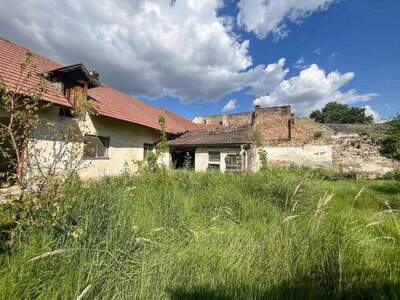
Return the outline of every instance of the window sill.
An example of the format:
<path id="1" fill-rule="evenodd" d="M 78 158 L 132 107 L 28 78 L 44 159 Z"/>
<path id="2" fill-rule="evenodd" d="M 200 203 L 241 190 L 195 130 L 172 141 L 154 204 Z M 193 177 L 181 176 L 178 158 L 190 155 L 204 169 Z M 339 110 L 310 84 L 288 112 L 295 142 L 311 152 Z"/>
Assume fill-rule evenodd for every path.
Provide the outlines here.
<path id="1" fill-rule="evenodd" d="M 108 160 L 111 158 L 107 157 L 84 157 L 81 159 L 86 160 Z"/>

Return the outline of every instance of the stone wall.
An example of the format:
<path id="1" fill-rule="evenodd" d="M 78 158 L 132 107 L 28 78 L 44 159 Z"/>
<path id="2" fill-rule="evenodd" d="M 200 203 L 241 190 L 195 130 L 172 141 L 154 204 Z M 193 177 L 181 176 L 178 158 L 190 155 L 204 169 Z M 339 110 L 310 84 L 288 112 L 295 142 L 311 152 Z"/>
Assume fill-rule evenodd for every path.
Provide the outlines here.
<path id="1" fill-rule="evenodd" d="M 335 138 L 333 150 L 333 160 L 334 168 L 346 172 L 355 172 L 359 177 L 368 178 L 376 178 L 392 170 L 397 167 L 400 167 L 400 163 L 397 161 L 389 159 L 381 155 L 379 151 L 379 145 L 375 142 L 368 138 L 357 135 L 341 135 Z"/>

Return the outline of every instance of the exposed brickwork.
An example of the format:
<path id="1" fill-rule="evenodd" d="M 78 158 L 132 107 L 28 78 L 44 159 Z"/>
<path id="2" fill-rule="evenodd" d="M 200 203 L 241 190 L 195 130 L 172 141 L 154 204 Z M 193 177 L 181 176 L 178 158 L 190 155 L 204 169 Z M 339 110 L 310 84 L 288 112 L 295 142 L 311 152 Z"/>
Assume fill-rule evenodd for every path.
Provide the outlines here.
<path id="1" fill-rule="evenodd" d="M 260 132 L 262 138 L 262 142 L 265 143 L 280 141 L 289 141 L 291 136 L 289 123 L 292 116 L 290 106 L 283 106 L 285 107 L 267 108 L 256 108 L 254 115 L 254 119 L 253 124 L 254 128 Z"/>
<path id="2" fill-rule="evenodd" d="M 238 127 L 251 125 L 253 113 L 251 112 L 245 112 L 243 113 L 231 114 L 227 115 L 227 114 L 209 116 L 201 117 L 195 117 L 193 120 L 194 123 L 201 124 L 206 124 L 221 125 L 225 127 Z"/>
<path id="3" fill-rule="evenodd" d="M 200 124 L 215 125 L 219 125 L 225 127 L 233 127 L 252 126 L 260 132 L 262 139 L 262 143 L 266 145 L 278 145 L 286 146 L 291 145 L 320 144 L 327 141 L 327 138 L 333 134 L 332 130 L 307 118 L 294 118 L 290 106 L 279 106 L 281 107 L 256 108 L 254 112 L 248 112 L 229 115 L 218 115 L 194 118 L 193 122 Z M 315 132 L 319 132 L 323 135 L 317 138 Z"/>
<path id="4" fill-rule="evenodd" d="M 330 138 L 333 133 L 333 131 L 327 127 L 321 124 L 317 123 L 310 119 L 306 118 L 294 118 L 291 125 L 292 137 L 291 142 L 298 145 L 313 143 L 320 141 L 327 142 Z"/>

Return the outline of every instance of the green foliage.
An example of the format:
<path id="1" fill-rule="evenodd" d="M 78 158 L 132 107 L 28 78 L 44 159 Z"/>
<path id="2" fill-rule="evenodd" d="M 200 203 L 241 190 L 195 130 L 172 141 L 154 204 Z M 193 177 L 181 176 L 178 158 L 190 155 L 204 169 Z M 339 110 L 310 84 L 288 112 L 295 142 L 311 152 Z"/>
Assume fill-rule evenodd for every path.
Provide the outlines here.
<path id="1" fill-rule="evenodd" d="M 349 107 L 348 105 L 335 102 L 330 102 L 321 110 L 315 110 L 310 114 L 310 118 L 315 120 L 316 122 L 323 123 L 346 124 L 368 124 L 373 123 L 373 116 L 366 116 L 365 112 L 365 108 Z"/>
<path id="2" fill-rule="evenodd" d="M 321 131 L 317 131 L 315 132 L 314 133 L 313 138 L 316 140 L 318 140 L 322 138 L 323 136 L 323 132 Z"/>
<path id="3" fill-rule="evenodd" d="M 160 134 L 160 141 L 157 147 L 157 150 L 159 154 L 164 153 L 168 151 L 168 141 L 166 131 L 165 117 L 161 115 L 160 117 L 159 115 Z"/>
<path id="4" fill-rule="evenodd" d="M 192 161 L 193 158 L 192 157 L 190 154 L 190 152 L 186 152 L 184 157 L 183 168 L 187 170 L 188 170 L 193 168 Z"/>
<path id="5" fill-rule="evenodd" d="M 398 168 L 400 167 L 396 168 L 392 171 L 387 173 L 382 176 L 382 179 L 392 180 L 396 180 L 400 181 L 400 168 Z"/>
<path id="6" fill-rule="evenodd" d="M 262 142 L 262 136 L 259 130 L 258 129 L 254 129 L 251 133 L 251 140 L 254 145 L 258 147 L 261 146 Z"/>
<path id="7" fill-rule="evenodd" d="M 56 217 L 45 214 L 37 215 L 42 221 L 20 225 L 11 230 L 9 246 L 0 252 L 0 299 L 75 299 L 86 290 L 85 299 L 321 299 L 336 299 L 399 298 L 400 269 L 399 216 L 394 211 L 400 207 L 400 185 L 394 181 L 323 181 L 306 169 L 282 170 L 271 168 L 269 172 L 261 172 L 255 175 L 242 176 L 214 173 L 197 173 L 182 171 L 147 174 L 135 177 L 125 175 L 114 178 L 104 178 L 97 182 L 85 183 L 75 180 L 65 187 Z"/>
<path id="8" fill-rule="evenodd" d="M 268 167 L 268 162 L 267 151 L 263 148 L 260 147 L 258 151 L 259 159 L 261 163 L 261 170 L 266 170 Z"/>
<path id="9" fill-rule="evenodd" d="M 400 119 L 395 119 L 395 120 L 388 122 L 390 128 L 387 134 L 384 138 L 381 143 L 381 153 L 386 156 L 393 159 L 400 160 Z"/>

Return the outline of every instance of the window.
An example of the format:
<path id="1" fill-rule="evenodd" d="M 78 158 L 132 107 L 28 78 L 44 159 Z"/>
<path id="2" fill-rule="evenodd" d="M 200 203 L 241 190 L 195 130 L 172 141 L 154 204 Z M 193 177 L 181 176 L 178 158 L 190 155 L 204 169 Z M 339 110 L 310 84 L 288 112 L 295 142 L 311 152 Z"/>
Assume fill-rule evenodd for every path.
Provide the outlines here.
<path id="1" fill-rule="evenodd" d="M 220 165 L 218 164 L 208 164 L 207 171 L 215 171 L 220 170 Z"/>
<path id="2" fill-rule="evenodd" d="M 63 107 L 60 107 L 59 110 L 59 115 L 65 117 L 69 118 L 73 118 L 73 114 L 71 110 L 71 109 Z"/>
<path id="3" fill-rule="evenodd" d="M 145 143 L 144 146 L 144 152 L 143 159 L 145 160 L 150 152 L 153 152 L 154 146 L 155 145 L 151 144 Z"/>
<path id="4" fill-rule="evenodd" d="M 105 137 L 89 135 L 85 135 L 84 140 L 84 158 L 108 158 L 109 138 Z"/>
<path id="5" fill-rule="evenodd" d="M 242 163 L 241 156 L 240 154 L 230 154 L 225 157 L 226 169 L 228 171 L 236 172 L 240 172 Z"/>
<path id="6" fill-rule="evenodd" d="M 208 152 L 209 157 L 209 161 L 212 162 L 218 162 L 219 164 L 220 160 L 220 152 L 213 151 L 209 151 L 211 152 Z"/>

